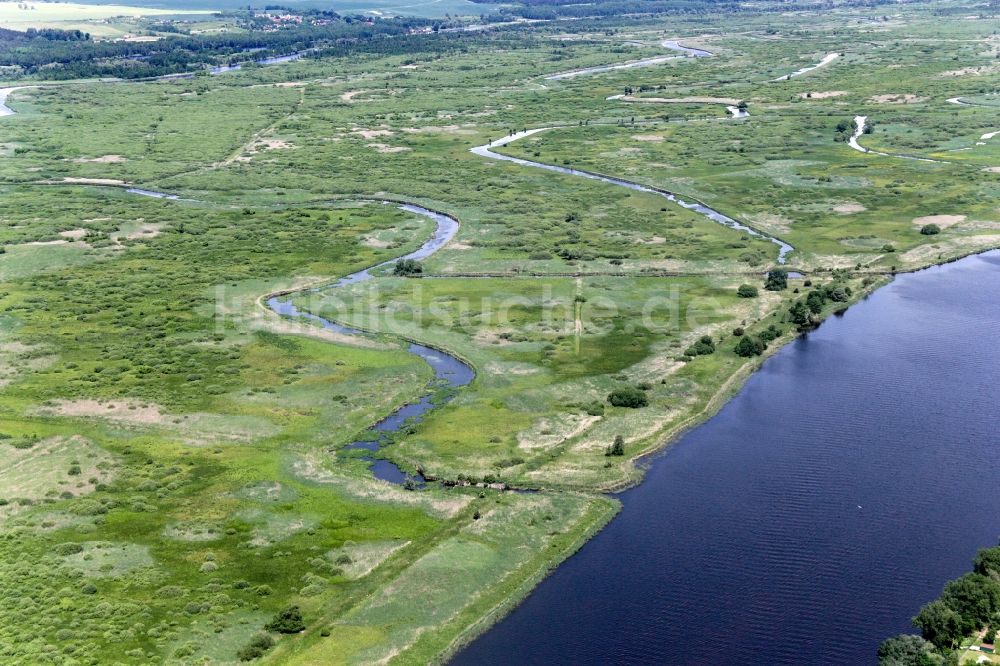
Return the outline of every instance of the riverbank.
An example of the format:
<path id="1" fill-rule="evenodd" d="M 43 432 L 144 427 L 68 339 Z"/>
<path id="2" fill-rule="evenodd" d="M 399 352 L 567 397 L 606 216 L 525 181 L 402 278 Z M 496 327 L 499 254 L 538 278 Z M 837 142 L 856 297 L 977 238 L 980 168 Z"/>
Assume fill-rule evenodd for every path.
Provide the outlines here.
<path id="1" fill-rule="evenodd" d="M 999 363 L 989 332 L 996 316 L 989 306 L 999 277 L 996 252 L 900 277 L 772 356 L 719 413 L 652 460 L 645 481 L 620 496 L 623 512 L 501 624 L 454 660 L 455 665 L 502 663 L 501 645 L 519 644 L 528 663 L 703 663 L 706 647 L 722 633 L 741 647 L 724 651 L 727 662 L 797 665 L 806 650 L 821 664 L 872 663 L 877 645 L 891 634 L 913 631 L 907 621 L 950 579 L 965 572 L 976 549 L 992 545 L 1000 522 L 999 466 L 988 462 L 995 416 L 988 408 L 998 391 L 983 383 L 983 371 Z M 943 385 L 930 385 L 925 376 L 950 368 Z M 982 462 L 973 476 L 966 473 L 969 457 Z M 963 528 L 955 530 L 955 515 L 963 516 Z M 787 640 L 773 640 L 776 628 Z"/>

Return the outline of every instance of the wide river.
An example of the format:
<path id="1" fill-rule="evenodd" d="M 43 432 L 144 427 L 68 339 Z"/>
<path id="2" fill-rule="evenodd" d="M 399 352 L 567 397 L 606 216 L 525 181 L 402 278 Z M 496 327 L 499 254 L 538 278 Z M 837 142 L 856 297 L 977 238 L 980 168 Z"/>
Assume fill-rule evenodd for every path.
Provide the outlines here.
<path id="1" fill-rule="evenodd" d="M 721 412 L 653 460 L 644 483 L 620 495 L 624 510 L 612 523 L 546 579 L 517 610 L 453 659 L 455 664 L 821 664 L 874 664 L 877 644 L 889 635 L 913 631 L 908 619 L 950 579 L 969 570 L 976 548 L 995 545 L 1000 531 L 1000 353 L 996 331 L 1000 331 L 1000 253 L 994 252 L 896 279 L 867 299 L 776 353 Z"/>

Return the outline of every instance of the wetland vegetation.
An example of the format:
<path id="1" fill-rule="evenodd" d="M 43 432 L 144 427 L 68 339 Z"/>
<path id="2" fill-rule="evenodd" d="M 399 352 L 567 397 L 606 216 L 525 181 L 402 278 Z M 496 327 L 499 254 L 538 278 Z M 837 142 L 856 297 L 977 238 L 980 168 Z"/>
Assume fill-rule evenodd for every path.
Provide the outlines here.
<path id="1" fill-rule="evenodd" d="M 66 41 L 49 32 L 0 49 L 6 116 L 0 117 L 0 480 L 0 663 L 423 663 L 443 661 L 505 613 L 617 512 L 613 491 L 641 480 L 640 458 L 716 412 L 770 353 L 890 280 L 891 276 L 1000 245 L 1000 129 L 995 111 L 1000 52 L 995 7 L 938 2 L 841 4 L 790 11 L 781 3 L 652 2 L 601 3 L 599 11 L 559 2 L 476 8 L 486 17 L 370 20 L 306 11 L 303 25 L 268 33 L 244 13 L 138 21 L 151 42 Z M 467 387 L 444 386 L 410 344 L 458 358 L 476 371 Z M 310 57 L 184 78 L 126 81 L 303 50 Z M 399 204 L 439 211 L 461 224 L 432 254 L 402 259 L 435 234 L 433 220 Z M 483 157 L 469 149 L 491 144 L 499 155 L 606 176 L 640 188 Z M 387 431 L 375 425 L 417 399 L 433 407 Z M 331 325 L 280 316 L 266 305 L 277 295 Z M 390 463 L 407 475 L 405 486 L 373 477 L 371 467 Z M 712 55 L 664 58 L 667 39 Z M 891 654 L 924 651 L 907 638 Z M 372 266 L 371 279 L 337 281 Z M 221 37 L 180 34 L 222 27 Z M 653 58 L 652 67 L 607 68 Z"/>

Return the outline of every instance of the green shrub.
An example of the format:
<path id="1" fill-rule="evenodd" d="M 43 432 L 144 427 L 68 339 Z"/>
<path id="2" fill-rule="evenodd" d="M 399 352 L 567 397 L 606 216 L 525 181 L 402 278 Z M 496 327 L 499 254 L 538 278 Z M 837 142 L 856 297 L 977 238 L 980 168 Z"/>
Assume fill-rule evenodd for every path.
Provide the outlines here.
<path id="1" fill-rule="evenodd" d="M 608 401 L 611 405 L 616 407 L 639 408 L 644 407 L 648 405 L 648 399 L 645 392 L 635 387 L 625 387 L 616 389 L 609 394 Z"/>
<path id="2" fill-rule="evenodd" d="M 278 612 L 265 627 L 266 630 L 279 633 L 288 634 L 298 633 L 304 630 L 306 626 L 303 620 L 299 607 L 293 605 L 285 608 Z"/>
<path id="3" fill-rule="evenodd" d="M 253 636 L 248 643 L 237 651 L 237 658 L 241 661 L 250 661 L 260 658 L 269 650 L 273 647 L 274 641 L 271 636 L 265 633 L 258 633 Z"/>
<path id="4" fill-rule="evenodd" d="M 605 453 L 606 456 L 624 456 L 624 439 L 622 435 L 616 435 L 612 444 L 607 449 Z"/>
<path id="5" fill-rule="evenodd" d="M 787 284 L 788 272 L 782 269 L 775 269 L 768 272 L 765 283 L 764 288 L 770 291 L 781 291 L 787 289 Z"/>
<path id="6" fill-rule="evenodd" d="M 759 293 L 757 288 L 751 285 L 747 284 L 741 284 L 737 290 L 737 295 L 741 298 L 756 298 Z"/>
<path id="7" fill-rule="evenodd" d="M 710 355 L 716 351 L 714 342 L 710 336 L 704 335 L 696 343 L 691 346 L 685 351 L 685 355 L 690 356 Z"/>
<path id="8" fill-rule="evenodd" d="M 766 349 L 766 344 L 758 338 L 751 336 L 742 336 L 734 349 L 735 353 L 742 357 L 760 356 Z"/>
<path id="9" fill-rule="evenodd" d="M 932 224 L 927 224 L 920 228 L 920 233 L 923 235 L 937 235 L 942 231 L 938 225 L 931 223 Z"/>
<path id="10" fill-rule="evenodd" d="M 78 543 L 62 543 L 57 545 L 53 548 L 53 552 L 57 555 L 62 556 L 66 556 L 83 552 L 84 549 L 82 545 Z"/>
<path id="11" fill-rule="evenodd" d="M 423 272 L 423 267 L 418 261 L 411 259 L 402 259 L 404 260 L 397 261 L 394 267 L 393 274 L 397 276 L 410 276 L 420 274 Z"/>

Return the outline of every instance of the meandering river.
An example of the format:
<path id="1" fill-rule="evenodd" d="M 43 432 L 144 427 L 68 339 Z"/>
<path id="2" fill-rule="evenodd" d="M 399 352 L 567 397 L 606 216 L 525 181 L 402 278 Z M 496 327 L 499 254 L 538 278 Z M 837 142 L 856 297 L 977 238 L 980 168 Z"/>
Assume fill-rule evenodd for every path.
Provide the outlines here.
<path id="1" fill-rule="evenodd" d="M 914 631 L 907 620 L 939 593 L 942 583 L 969 570 L 975 549 L 995 545 L 1000 531 L 1000 348 L 995 341 L 1000 325 L 1000 251 L 900 277 L 851 309 L 779 351 L 714 418 L 687 434 L 665 453 L 653 459 L 643 484 L 622 494 L 623 512 L 544 582 L 516 611 L 453 659 L 457 665 L 505 664 L 516 651 L 518 664 L 713 664 L 822 665 L 873 664 L 878 643 L 892 634 Z"/>
<path id="2" fill-rule="evenodd" d="M 774 243 L 779 247 L 778 264 L 786 263 L 787 254 L 794 250 L 792 246 L 777 238 L 770 236 L 739 222 L 708 206 L 696 201 L 687 201 L 666 190 L 643 185 L 635 182 L 587 171 L 538 162 L 494 152 L 493 148 L 501 147 L 520 139 L 555 128 L 544 127 L 517 132 L 483 145 L 472 148 L 471 152 L 482 157 L 509 162 L 520 165 L 593 180 L 633 190 L 661 196 L 687 209 L 692 210 L 719 224 Z"/>
<path id="3" fill-rule="evenodd" d="M 622 494 L 623 513 L 548 579 L 511 615 L 454 658 L 455 664 L 575 664 L 636 663 L 679 664 L 871 664 L 879 640 L 910 628 L 906 619 L 937 594 L 943 581 L 967 571 L 976 548 L 994 544 L 1000 529 L 999 383 L 1000 351 L 994 338 L 1000 324 L 995 294 L 1000 293 L 1000 253 L 993 252 L 899 278 L 838 318 L 777 352 L 720 413 L 652 460 L 644 483 Z M 473 149 L 477 155 L 660 195 L 725 225 L 777 243 L 781 262 L 792 248 L 699 203 L 682 201 L 669 192 L 598 174 L 506 156 L 490 150 L 548 128 L 519 133 Z M 417 343 L 408 350 L 429 362 L 439 383 L 457 388 L 473 381 L 473 369 L 456 357 Z M 405 258 L 424 259 L 452 239 L 459 224 L 452 217 L 410 204 L 402 208 L 436 221 L 434 237 Z M 404 406 L 375 426 L 375 432 L 393 432 L 407 418 L 419 418 L 433 406 L 426 395 Z M 355 336 L 369 334 L 298 310 L 288 298 L 274 296 L 267 304 L 281 315 L 311 318 L 325 327 Z M 375 476 L 399 483 L 407 476 L 389 462 L 372 460 Z M 370 268 L 335 281 L 328 290 L 371 279 Z M 868 153 L 857 143 L 866 121 L 860 116 L 851 146 Z M 379 441 L 358 441 L 350 447 L 377 451 Z M 4 103 L 12 89 L 1 89 L 0 115 L 13 113 Z M 161 192 L 131 188 L 136 195 L 176 198 Z"/>
<path id="4" fill-rule="evenodd" d="M 676 40 L 664 40 L 659 45 L 664 48 L 681 53 L 681 55 L 669 55 L 659 56 L 628 62 L 577 69 L 545 76 L 545 80 L 561 80 L 626 69 L 630 69 L 653 66 L 672 60 L 685 57 L 703 57 L 712 56 L 710 52 L 699 49 L 682 46 Z"/>
<path id="5" fill-rule="evenodd" d="M 372 271 L 406 259 L 420 260 L 428 257 L 448 243 L 459 229 L 459 222 L 453 217 L 414 204 L 401 204 L 399 209 L 429 218 L 437 224 L 434 233 L 417 250 L 345 276 L 326 286 L 312 289 L 313 292 L 322 292 L 367 281 L 374 277 Z M 473 368 L 457 357 L 438 349 L 410 342 L 408 352 L 425 360 L 434 372 L 436 383 L 453 389 L 468 385 L 476 377 Z M 406 422 L 419 422 L 423 415 L 441 403 L 434 404 L 429 393 L 402 406 L 375 424 L 371 429 L 377 434 L 377 438 L 352 442 L 346 448 L 377 452 L 383 443 L 382 436 L 397 432 Z M 283 295 L 269 298 L 266 305 L 277 314 L 292 318 L 303 318 L 317 323 L 327 329 L 347 335 L 366 336 L 372 335 L 363 330 L 340 324 L 310 312 L 300 310 L 292 301 L 293 296 Z M 399 484 L 411 480 L 422 484 L 424 480 L 420 474 L 409 475 L 390 461 L 366 457 L 372 464 L 372 473 L 377 478 Z M 161 194 L 142 191 L 147 195 Z"/>

